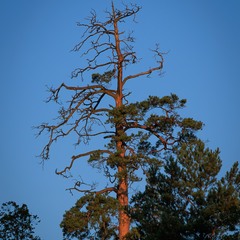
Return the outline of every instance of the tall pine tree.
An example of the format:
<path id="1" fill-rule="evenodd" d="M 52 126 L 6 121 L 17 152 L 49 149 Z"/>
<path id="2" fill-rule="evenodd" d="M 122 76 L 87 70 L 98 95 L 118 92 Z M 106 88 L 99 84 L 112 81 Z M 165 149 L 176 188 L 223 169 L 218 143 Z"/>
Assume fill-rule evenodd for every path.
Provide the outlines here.
<path id="1" fill-rule="evenodd" d="M 168 156 L 163 170 L 155 167 L 150 168 L 147 175 L 147 184 L 144 191 L 136 194 L 132 199 L 133 206 L 131 212 L 136 224 L 138 232 L 142 239 L 156 239 L 167 240 L 171 239 L 182 240 L 198 240 L 213 239 L 217 240 L 228 239 L 239 239 L 240 235 L 240 171 L 237 161 L 222 179 L 219 175 L 222 163 L 219 157 L 219 149 L 213 151 L 206 147 L 202 141 L 197 140 L 190 144 L 182 143 L 173 155 Z"/>
<path id="2" fill-rule="evenodd" d="M 72 188 L 85 194 L 77 204 L 73 212 L 66 213 L 62 226 L 66 238 L 79 235 L 79 240 L 90 236 L 94 233 L 100 239 L 107 239 L 117 234 L 119 239 L 124 239 L 129 232 L 131 220 L 127 212 L 129 204 L 129 187 L 132 182 L 140 180 L 137 174 L 140 170 L 144 171 L 152 164 L 161 165 L 160 157 L 164 152 L 171 151 L 181 141 L 185 142 L 194 137 L 194 132 L 202 128 L 202 123 L 191 118 L 182 118 L 178 111 L 185 106 L 186 100 L 180 99 L 174 94 L 167 96 L 150 96 L 145 100 L 133 103 L 128 102 L 130 93 L 124 90 L 127 83 L 137 78 L 145 78 L 151 76 L 155 73 L 161 74 L 163 67 L 163 57 L 157 46 L 152 52 L 156 61 L 154 67 L 147 67 L 138 73 L 131 66 L 136 65 L 140 62 L 134 49 L 134 37 L 128 33 L 127 24 L 128 20 L 133 21 L 141 8 L 136 5 L 123 5 L 123 9 L 116 9 L 112 2 L 111 10 L 106 12 L 106 19 L 99 20 L 96 12 L 92 11 L 90 16 L 85 21 L 77 24 L 84 30 L 80 43 L 74 47 L 74 51 L 81 53 L 81 61 L 86 63 L 72 72 L 72 77 L 80 80 L 70 85 L 65 83 L 55 88 L 51 88 L 49 100 L 55 102 L 60 106 L 57 117 L 52 123 L 44 123 L 39 126 L 39 133 L 48 132 L 48 140 L 41 153 L 42 160 L 49 160 L 51 148 L 53 144 L 63 138 L 75 137 L 79 153 L 72 156 L 70 163 L 62 170 L 55 172 L 59 175 L 69 176 L 76 161 L 86 159 L 90 165 L 101 169 L 108 182 L 104 189 L 97 189 L 95 184 L 91 185 L 80 179 Z M 117 216 L 118 222 L 115 227 L 112 223 L 109 219 Z M 87 143 L 92 149 L 85 152 L 83 145 Z M 94 138 L 99 138 L 99 145 L 91 143 Z M 75 218 L 79 217 L 79 222 L 71 221 L 70 215 Z M 78 214 L 76 209 L 81 210 Z"/>

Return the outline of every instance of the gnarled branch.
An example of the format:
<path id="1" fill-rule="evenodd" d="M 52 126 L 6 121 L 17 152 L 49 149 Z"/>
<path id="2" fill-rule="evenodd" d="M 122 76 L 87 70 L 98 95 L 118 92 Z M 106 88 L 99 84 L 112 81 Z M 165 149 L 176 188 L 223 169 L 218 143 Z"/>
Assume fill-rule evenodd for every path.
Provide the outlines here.
<path id="1" fill-rule="evenodd" d="M 63 175 L 67 171 L 71 170 L 72 167 L 76 159 L 83 158 L 81 157 L 89 156 L 97 152 L 102 154 L 103 153 L 110 154 L 108 155 L 112 154 L 112 152 L 108 150 L 101 150 L 97 149 L 99 150 L 94 150 L 80 154 L 72 156 L 72 159 L 69 166 L 65 167 L 62 171 L 57 171 L 56 169 L 55 173 L 58 175 Z"/>

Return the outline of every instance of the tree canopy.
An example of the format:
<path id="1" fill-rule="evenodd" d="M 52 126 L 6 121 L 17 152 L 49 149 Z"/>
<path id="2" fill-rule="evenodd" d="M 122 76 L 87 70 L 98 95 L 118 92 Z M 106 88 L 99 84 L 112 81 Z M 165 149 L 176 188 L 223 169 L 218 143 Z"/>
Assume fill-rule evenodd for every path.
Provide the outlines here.
<path id="1" fill-rule="evenodd" d="M 137 193 L 132 199 L 132 215 L 142 239 L 160 239 L 164 240 L 173 239 L 186 240 L 221 239 L 239 239 L 240 225 L 240 173 L 238 161 L 236 162 L 224 176 L 220 178 L 220 171 L 222 163 L 219 156 L 219 149 L 213 151 L 206 147 L 202 141 L 198 140 L 190 145 L 182 144 L 175 154 L 167 157 L 164 169 L 153 167 L 149 169 L 145 191 Z"/>
<path id="2" fill-rule="evenodd" d="M 33 215 L 30 213 L 28 208 L 26 204 L 22 204 L 22 206 L 19 206 L 16 202 L 10 201 L 9 202 L 3 203 L 0 210 L 0 239 L 13 240 L 40 240 L 39 236 L 34 236 L 35 225 L 37 225 L 40 221 L 37 215 Z"/>

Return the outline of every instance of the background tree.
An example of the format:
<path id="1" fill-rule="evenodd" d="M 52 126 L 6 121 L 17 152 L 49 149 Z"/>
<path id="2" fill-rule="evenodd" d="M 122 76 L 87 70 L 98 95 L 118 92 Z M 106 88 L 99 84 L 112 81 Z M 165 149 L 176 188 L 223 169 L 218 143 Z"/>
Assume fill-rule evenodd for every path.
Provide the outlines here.
<path id="1" fill-rule="evenodd" d="M 64 239 L 71 239 L 75 238 L 80 239 L 117 239 L 117 229 L 116 225 L 118 213 L 118 204 L 115 198 L 114 198 L 105 194 L 101 195 L 87 194 L 79 199 L 74 206 L 68 211 L 64 214 L 64 218 L 61 224 L 63 231 Z"/>
<path id="2" fill-rule="evenodd" d="M 40 221 L 37 215 L 33 215 L 29 213 L 29 210 L 26 204 L 24 204 L 20 207 L 19 205 L 12 201 L 8 201 L 10 202 L 3 203 L 1 207 L 0 214 L 0 239 L 15 240 L 28 240 L 32 239 L 36 240 L 40 240 L 40 238 L 36 236 L 34 236 L 34 229 L 35 229 L 34 225 L 38 224 Z"/>
<path id="3" fill-rule="evenodd" d="M 137 193 L 131 200 L 134 204 L 132 217 L 136 220 L 137 229 L 141 235 L 141 239 L 158 239 L 167 240 L 171 239 L 188 240 L 192 239 L 196 240 L 213 239 L 239 239 L 240 223 L 240 172 L 237 161 L 225 176 L 220 179 L 218 177 L 221 167 L 221 161 L 219 157 L 219 149 L 213 151 L 205 147 L 202 141 L 198 140 L 190 145 L 182 144 L 180 148 L 176 151 L 176 157 L 169 156 L 163 169 L 151 168 L 148 173 L 147 184 L 144 192 Z"/>
<path id="4" fill-rule="evenodd" d="M 77 24 L 84 29 L 80 43 L 75 46 L 73 50 L 81 53 L 81 61 L 87 64 L 76 69 L 72 72 L 72 78 L 78 78 L 87 83 L 77 82 L 72 86 L 62 83 L 58 88 L 51 88 L 49 100 L 58 103 L 60 107 L 56 121 L 50 124 L 44 123 L 39 126 L 39 134 L 46 131 L 49 135 L 49 139 L 41 154 L 43 160 L 49 159 L 50 150 L 53 143 L 62 138 L 76 136 L 76 145 L 88 144 L 92 149 L 84 152 L 81 147 L 81 152 L 72 156 L 70 164 L 60 171 L 55 172 L 66 177 L 71 176 L 75 161 L 83 158 L 87 159 L 90 165 L 102 170 L 108 181 L 105 188 L 99 190 L 96 184 L 89 185 L 80 179 L 70 190 L 74 189 L 80 192 L 87 194 L 87 198 L 99 198 L 98 195 L 115 197 L 117 203 L 119 239 L 123 239 L 130 230 L 130 218 L 127 213 L 129 202 L 128 192 L 130 184 L 141 179 L 136 174 L 138 170 L 146 170 L 149 164 L 161 164 L 161 156 L 164 152 L 169 151 L 180 141 L 186 141 L 194 136 L 194 131 L 201 129 L 202 123 L 189 118 L 182 118 L 177 111 L 185 106 L 186 100 L 181 100 L 174 94 L 165 97 L 151 96 L 146 100 L 129 104 L 128 97 L 130 93 L 124 90 L 125 86 L 129 81 L 142 77 L 149 77 L 155 72 L 160 74 L 163 67 L 163 57 L 157 46 L 152 50 L 155 60 L 155 66 L 146 68 L 139 72 L 135 72 L 134 68 L 130 69 L 131 65 L 139 64 L 139 60 L 133 47 L 134 39 L 131 33 L 127 34 L 127 29 L 122 29 L 124 24 L 129 19 L 135 20 L 135 15 L 142 9 L 136 5 L 124 5 L 121 10 L 115 8 L 113 2 L 111 11 L 106 11 L 106 18 L 101 21 L 97 18 L 96 12 L 92 11 L 90 16 L 82 23 Z M 87 202 L 88 206 L 95 207 L 89 211 L 86 207 L 86 221 L 81 221 L 81 235 L 85 229 L 88 236 L 90 226 L 101 226 L 99 217 L 95 218 L 94 213 L 99 212 L 99 206 Z M 101 138 L 98 145 L 90 143 L 95 137 Z M 84 185 L 90 188 L 84 189 Z M 60 99 L 62 93 L 63 99 Z M 102 218 L 105 216 L 103 212 Z"/>

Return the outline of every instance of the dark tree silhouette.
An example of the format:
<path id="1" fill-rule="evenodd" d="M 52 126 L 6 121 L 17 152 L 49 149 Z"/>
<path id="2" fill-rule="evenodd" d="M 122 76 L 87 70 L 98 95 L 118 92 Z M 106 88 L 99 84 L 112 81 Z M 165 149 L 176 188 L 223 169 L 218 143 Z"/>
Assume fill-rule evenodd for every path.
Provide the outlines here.
<path id="1" fill-rule="evenodd" d="M 198 140 L 190 145 L 183 144 L 176 152 L 176 157 L 172 156 L 168 157 L 164 169 L 151 168 L 148 173 L 147 184 L 144 192 L 137 193 L 132 199 L 133 206 L 132 211 L 132 219 L 135 219 L 138 232 L 142 239 L 156 239 L 167 240 L 171 239 L 182 240 L 208 240 L 239 239 L 240 235 L 240 171 L 237 161 L 222 179 L 218 176 L 221 168 L 222 163 L 219 156 L 219 149 L 213 151 L 206 147 L 202 141 Z"/>
<path id="2" fill-rule="evenodd" d="M 34 229 L 35 229 L 34 225 L 38 224 L 40 221 L 37 215 L 34 215 L 30 214 L 29 210 L 26 204 L 24 204 L 20 207 L 16 202 L 10 201 L 9 202 L 3 203 L 0 210 L 0 239 L 13 240 L 29 240 L 31 239 L 36 240 L 40 240 L 40 238 L 36 236 L 34 236 Z"/>

